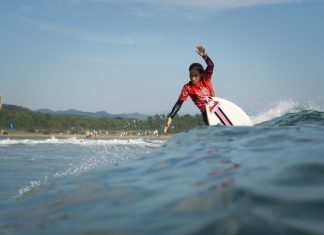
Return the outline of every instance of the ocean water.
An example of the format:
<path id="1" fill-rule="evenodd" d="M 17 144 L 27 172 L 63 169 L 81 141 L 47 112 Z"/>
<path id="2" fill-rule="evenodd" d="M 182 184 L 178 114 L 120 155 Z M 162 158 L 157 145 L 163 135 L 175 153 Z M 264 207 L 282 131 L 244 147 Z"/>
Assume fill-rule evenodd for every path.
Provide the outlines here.
<path id="1" fill-rule="evenodd" d="M 201 127 L 177 135 L 169 141 L 119 140 L 88 140 L 68 139 L 28 140 L 0 139 L 0 234 L 177 234 L 272 234 L 324 234 L 324 112 L 314 107 L 301 108 L 293 102 L 285 102 L 252 117 L 255 125 L 250 127 Z"/>

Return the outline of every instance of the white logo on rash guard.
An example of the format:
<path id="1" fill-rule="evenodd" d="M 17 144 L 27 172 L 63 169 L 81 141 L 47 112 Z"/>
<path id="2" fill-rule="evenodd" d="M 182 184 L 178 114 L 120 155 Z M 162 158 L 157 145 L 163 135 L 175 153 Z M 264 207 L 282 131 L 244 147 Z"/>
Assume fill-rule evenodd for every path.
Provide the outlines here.
<path id="1" fill-rule="evenodd" d="M 210 95 L 208 88 L 204 87 L 202 87 L 197 91 L 197 95 L 201 97 L 205 97 Z"/>

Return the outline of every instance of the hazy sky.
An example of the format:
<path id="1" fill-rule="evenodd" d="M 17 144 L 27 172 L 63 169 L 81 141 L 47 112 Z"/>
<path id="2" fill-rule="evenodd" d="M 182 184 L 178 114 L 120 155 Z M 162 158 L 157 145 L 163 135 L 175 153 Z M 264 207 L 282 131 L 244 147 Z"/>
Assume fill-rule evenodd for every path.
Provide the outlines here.
<path id="1" fill-rule="evenodd" d="M 188 82 L 188 66 L 194 62 L 205 63 L 195 52 L 196 44 L 204 44 L 215 65 L 213 80 L 214 87 L 217 96 L 231 100 L 247 110 L 254 111 L 277 101 L 290 99 L 301 102 L 314 102 L 323 107 L 324 101 L 324 1 L 320 0 L 157 0 L 29 0 L 2 0 L 0 4 L 0 92 L 4 97 L 4 103 L 20 105 L 33 109 L 46 108 L 57 110 L 72 108 L 88 111 L 97 111 L 104 110 L 111 113 L 121 113 L 138 112 L 150 114 L 169 112 L 176 101 L 184 84 Z M 189 98 L 183 107 L 182 112 L 199 112 Z"/>

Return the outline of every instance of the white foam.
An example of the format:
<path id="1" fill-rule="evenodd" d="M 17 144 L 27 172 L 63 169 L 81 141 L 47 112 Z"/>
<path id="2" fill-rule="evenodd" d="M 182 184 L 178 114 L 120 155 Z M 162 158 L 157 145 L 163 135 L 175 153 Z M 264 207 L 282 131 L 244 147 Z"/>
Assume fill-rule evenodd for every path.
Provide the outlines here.
<path id="1" fill-rule="evenodd" d="M 276 103 L 271 104 L 269 108 L 265 111 L 261 112 L 261 113 L 251 117 L 251 120 L 253 124 L 257 124 L 262 122 L 270 120 L 274 118 L 279 117 L 289 112 L 296 112 L 299 106 L 298 102 L 296 102 L 290 99 L 290 100 L 276 102 Z"/>
<path id="2" fill-rule="evenodd" d="M 270 104 L 266 110 L 254 116 L 251 116 L 251 120 L 254 126 L 254 124 L 256 124 L 276 118 L 288 113 L 294 113 L 303 110 L 321 111 L 321 109 L 320 105 L 316 104 L 316 102 L 310 101 L 303 103 L 305 104 L 300 104 L 300 103 L 291 99 L 281 101 Z"/>
<path id="3" fill-rule="evenodd" d="M 37 140 L 31 139 L 10 139 L 12 138 L 2 139 L 0 141 L 0 145 L 12 145 L 19 144 L 28 145 L 45 144 L 56 144 L 63 143 L 60 140 L 53 137 L 50 139 Z"/>
<path id="4" fill-rule="evenodd" d="M 306 108 L 304 109 L 316 111 L 320 111 L 321 113 L 322 109 L 321 107 L 317 102 L 313 101 L 308 101 L 306 105 L 305 106 Z"/>
<path id="5" fill-rule="evenodd" d="M 48 144 L 69 144 L 87 146 L 95 146 L 116 145 L 143 145 L 144 147 L 148 147 L 152 146 L 152 147 L 161 145 L 164 141 L 158 140 L 146 141 L 142 139 L 120 140 L 115 139 L 113 140 L 98 140 L 80 139 L 74 138 L 62 139 L 58 139 L 54 137 L 50 138 L 52 139 L 44 139 L 40 140 L 30 139 L 13 139 L 9 138 L 5 139 L 0 139 L 0 146 L 21 144 L 26 145 Z"/>
<path id="6" fill-rule="evenodd" d="M 70 162 L 69 168 L 62 171 L 59 171 L 54 174 L 54 178 L 60 178 L 64 176 L 71 175 L 89 170 L 101 165 L 112 164 L 118 163 L 136 158 L 136 156 L 143 156 L 143 154 L 147 154 L 151 151 L 148 148 L 162 146 L 160 145 L 166 141 L 161 141 L 147 142 L 140 140 L 133 140 L 129 141 L 119 140 L 114 140 L 113 142 L 101 141 L 97 141 L 97 144 L 101 146 L 95 148 L 95 151 L 93 151 L 93 155 L 84 157 L 82 158 L 81 162 L 75 164 Z M 122 146 L 116 146 L 118 145 L 124 145 Z M 129 146 L 130 148 L 125 147 Z"/>
<path id="7" fill-rule="evenodd" d="M 60 139 L 50 138 L 52 139 L 38 140 L 31 140 L 27 139 L 23 140 L 12 139 L 0 140 L 0 146 L 5 145 L 22 144 L 26 145 L 45 144 L 53 144 L 57 145 L 64 144 L 74 144 L 86 147 L 92 148 L 92 154 L 89 156 L 84 156 L 80 161 L 76 160 L 68 163 L 66 168 L 55 172 L 49 176 L 45 176 L 42 180 L 32 180 L 29 185 L 23 187 L 18 190 L 18 195 L 15 197 L 16 199 L 23 196 L 27 193 L 46 183 L 50 180 L 80 173 L 90 170 L 102 165 L 119 163 L 123 161 L 134 159 L 138 156 L 143 156 L 143 154 L 149 153 L 151 147 L 159 147 L 166 141 L 158 140 L 154 140 L 146 141 L 142 139 L 126 140 L 94 140 L 90 139 L 79 141 L 81 140 L 75 138 L 65 139 Z"/>
<path id="8" fill-rule="evenodd" d="M 17 197 L 18 197 L 27 193 L 31 191 L 40 185 L 42 183 L 39 181 L 32 181 L 31 180 L 30 185 L 24 187 L 20 189 L 19 188 L 19 193 Z"/>

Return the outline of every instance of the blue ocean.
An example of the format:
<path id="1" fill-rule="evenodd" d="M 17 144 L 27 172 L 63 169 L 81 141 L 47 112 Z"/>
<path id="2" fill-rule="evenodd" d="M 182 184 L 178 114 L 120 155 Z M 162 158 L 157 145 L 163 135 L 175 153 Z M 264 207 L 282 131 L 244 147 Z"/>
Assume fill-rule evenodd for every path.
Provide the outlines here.
<path id="1" fill-rule="evenodd" d="M 176 135 L 167 141 L 155 140 L 89 140 L 81 141 L 77 139 L 0 139 L 0 234 L 162 234 L 219 234 L 224 235 L 245 234 L 249 235 L 258 234 L 324 234 L 324 113 L 315 108 L 300 108 L 289 104 L 286 108 L 280 105 L 252 117 L 255 125 L 248 127 L 201 127 Z"/>

